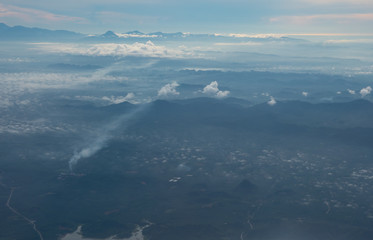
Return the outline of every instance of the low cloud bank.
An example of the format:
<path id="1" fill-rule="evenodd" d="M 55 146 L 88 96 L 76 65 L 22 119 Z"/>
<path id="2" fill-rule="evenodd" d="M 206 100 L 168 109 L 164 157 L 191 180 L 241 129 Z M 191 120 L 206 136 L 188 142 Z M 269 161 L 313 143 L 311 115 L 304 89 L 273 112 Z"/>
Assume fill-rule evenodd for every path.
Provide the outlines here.
<path id="1" fill-rule="evenodd" d="M 34 44 L 35 48 L 44 50 L 48 52 L 57 53 L 63 53 L 77 55 L 100 56 L 139 56 L 148 57 L 171 58 L 177 58 L 190 57 L 194 56 L 193 53 L 186 50 L 176 49 L 170 48 L 163 46 L 155 45 L 152 41 L 148 41 L 145 43 L 141 43 L 137 42 L 132 44 L 104 43 L 100 44 L 91 44 L 87 45 L 71 44 L 40 43 Z"/>

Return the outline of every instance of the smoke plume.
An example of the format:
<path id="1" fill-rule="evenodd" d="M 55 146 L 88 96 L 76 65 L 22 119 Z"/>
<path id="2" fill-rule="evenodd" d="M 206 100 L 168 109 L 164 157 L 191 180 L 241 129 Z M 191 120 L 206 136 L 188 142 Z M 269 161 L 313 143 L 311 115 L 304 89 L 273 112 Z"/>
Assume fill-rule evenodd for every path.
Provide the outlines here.
<path id="1" fill-rule="evenodd" d="M 81 158 L 88 158 L 92 156 L 102 149 L 113 136 L 113 132 L 120 127 L 125 128 L 129 126 L 131 120 L 132 120 L 141 112 L 145 109 L 145 105 L 142 105 L 130 112 L 122 115 L 117 118 L 105 126 L 101 128 L 97 135 L 97 137 L 88 143 L 84 148 L 79 151 L 75 152 L 69 161 L 69 168 L 72 173 L 74 168 Z"/>

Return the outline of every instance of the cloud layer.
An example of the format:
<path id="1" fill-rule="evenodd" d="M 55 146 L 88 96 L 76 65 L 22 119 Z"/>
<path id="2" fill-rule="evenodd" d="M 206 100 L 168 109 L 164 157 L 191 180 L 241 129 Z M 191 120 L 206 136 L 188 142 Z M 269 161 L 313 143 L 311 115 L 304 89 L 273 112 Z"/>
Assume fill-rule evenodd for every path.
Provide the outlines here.
<path id="1" fill-rule="evenodd" d="M 176 58 L 189 57 L 193 56 L 193 53 L 184 50 L 168 48 L 164 46 L 159 46 L 150 41 L 145 42 L 147 43 L 141 43 L 137 42 L 132 44 L 119 44 L 115 43 L 93 44 L 89 45 L 65 44 L 44 43 L 34 44 L 34 47 L 48 52 L 55 53 L 61 53 L 77 55 L 100 56 L 139 56 L 148 57 L 171 58 Z"/>

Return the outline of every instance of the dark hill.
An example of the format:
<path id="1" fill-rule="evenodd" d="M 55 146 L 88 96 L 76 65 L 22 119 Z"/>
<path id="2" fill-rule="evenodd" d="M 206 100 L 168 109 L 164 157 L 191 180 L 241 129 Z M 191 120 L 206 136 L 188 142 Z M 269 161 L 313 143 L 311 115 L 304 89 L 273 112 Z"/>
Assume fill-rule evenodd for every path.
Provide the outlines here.
<path id="1" fill-rule="evenodd" d="M 0 29 L 0 41 L 68 41 L 77 40 L 85 36 L 79 33 L 63 30 L 51 30 L 39 28 L 32 28 L 21 26 L 17 26 L 11 27 L 1 22 Z"/>

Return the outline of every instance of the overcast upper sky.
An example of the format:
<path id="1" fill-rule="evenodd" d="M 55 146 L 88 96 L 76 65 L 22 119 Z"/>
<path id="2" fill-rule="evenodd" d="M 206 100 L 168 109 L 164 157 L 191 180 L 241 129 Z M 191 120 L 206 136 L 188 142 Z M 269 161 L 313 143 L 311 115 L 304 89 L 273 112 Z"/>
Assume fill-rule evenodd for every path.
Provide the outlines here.
<path id="1" fill-rule="evenodd" d="M 170 32 L 217 33 L 340 33 L 373 34 L 373 0 L 186 0 L 66 0 L 62 1 L 48 0 L 2 0 L 0 4 L 0 21 L 9 25 L 19 25 L 40 27 L 52 29 L 64 29 L 87 33 L 101 33 L 107 30 L 112 30 L 119 33 L 135 30 L 146 32 L 153 32 L 157 31 Z"/>

